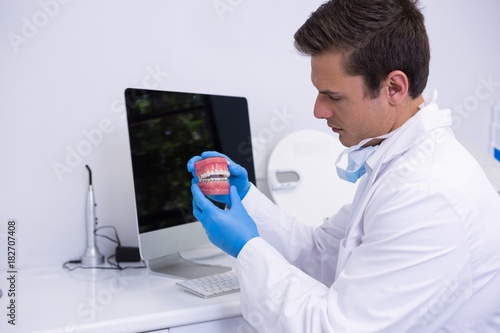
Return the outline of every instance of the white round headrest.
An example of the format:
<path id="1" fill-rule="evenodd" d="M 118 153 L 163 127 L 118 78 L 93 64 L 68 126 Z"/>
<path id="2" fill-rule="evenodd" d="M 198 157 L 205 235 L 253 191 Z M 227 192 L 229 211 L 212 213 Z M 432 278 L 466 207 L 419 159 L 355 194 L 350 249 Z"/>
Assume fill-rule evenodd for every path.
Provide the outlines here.
<path id="1" fill-rule="evenodd" d="M 338 178 L 334 163 L 338 155 L 345 149 L 336 136 L 313 130 L 301 130 L 292 133 L 285 137 L 276 145 L 271 154 L 268 163 L 268 184 L 273 201 L 287 212 L 296 217 L 304 224 L 316 226 L 321 224 L 327 218 L 335 214 L 344 205 L 352 202 L 357 185 Z"/>

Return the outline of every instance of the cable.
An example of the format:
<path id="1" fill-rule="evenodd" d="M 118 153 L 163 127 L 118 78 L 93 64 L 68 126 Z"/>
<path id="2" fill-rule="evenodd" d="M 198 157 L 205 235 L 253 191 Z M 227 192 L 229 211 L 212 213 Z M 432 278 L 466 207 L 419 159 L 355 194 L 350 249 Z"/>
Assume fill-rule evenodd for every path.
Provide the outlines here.
<path id="1" fill-rule="evenodd" d="M 116 228 L 113 226 L 103 226 L 96 228 L 94 233 L 97 236 L 105 238 L 115 243 L 119 246 L 121 246 L 121 242 L 118 235 Z M 99 234 L 97 234 L 97 231 L 101 229 L 105 229 L 106 228 L 110 228 L 114 230 L 115 237 L 116 239 L 114 240 L 108 236 Z"/>
<path id="2" fill-rule="evenodd" d="M 117 256 L 113 254 L 113 255 L 108 256 L 107 260 L 108 264 L 114 267 L 119 270 L 132 269 L 138 269 L 147 268 L 147 267 L 142 259 L 142 265 L 140 266 L 126 266 L 122 267 L 119 262 L 112 262 L 111 259 L 112 258 Z"/>
<path id="3" fill-rule="evenodd" d="M 87 165 L 84 166 L 87 168 L 87 169 L 89 173 L 89 184 L 91 187 L 92 183 L 92 172 L 89 166 Z"/>
<path id="4" fill-rule="evenodd" d="M 83 266 L 81 265 L 73 267 L 70 267 L 67 265 L 72 264 L 78 264 L 82 262 L 79 260 L 71 260 L 66 262 L 65 262 L 62 267 L 67 270 L 69 271 L 73 271 L 77 269 L 97 269 L 110 270 L 114 270 L 118 269 L 114 267 L 94 266 Z"/>
<path id="5" fill-rule="evenodd" d="M 90 267 L 81 265 L 73 267 L 69 267 L 69 265 L 74 264 L 81 264 L 81 260 L 70 260 L 65 262 L 62 266 L 65 270 L 72 271 L 79 269 L 93 269 L 114 270 L 137 269 L 147 268 L 143 260 L 141 266 L 127 266 L 123 267 L 117 262 L 111 262 L 111 258 L 116 257 L 116 253 L 112 255 L 108 256 L 106 262 L 113 267 L 98 266 L 94 266 Z M 110 241 L 115 243 L 119 247 L 121 247 L 121 242 L 118 235 L 117 230 L 114 226 L 102 226 L 95 229 L 94 233 L 96 236 L 104 238 Z M 114 230 L 115 239 L 112 238 L 106 235 L 98 234 L 97 231 L 101 229 L 105 229 L 106 228 L 110 228 Z"/>

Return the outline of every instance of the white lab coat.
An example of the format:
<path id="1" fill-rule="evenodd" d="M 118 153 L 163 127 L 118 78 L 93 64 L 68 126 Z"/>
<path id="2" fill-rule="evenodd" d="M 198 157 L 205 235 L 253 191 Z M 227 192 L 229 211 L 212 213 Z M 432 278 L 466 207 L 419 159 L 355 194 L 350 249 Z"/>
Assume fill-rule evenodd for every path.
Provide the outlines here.
<path id="1" fill-rule="evenodd" d="M 260 236 L 249 241 L 242 249 L 237 259 L 237 267 L 240 281 L 242 315 L 260 332 L 341 332 L 356 333 L 449 332 L 500 333 L 500 199 L 477 163 L 457 141 L 451 130 L 451 111 L 438 109 L 435 103 L 425 107 L 409 120 L 391 137 L 385 140 L 366 162 L 367 174 L 362 178 L 352 204 L 345 206 L 322 226 L 315 228 L 303 225 L 277 207 L 253 186 L 242 202 L 258 227 Z"/>

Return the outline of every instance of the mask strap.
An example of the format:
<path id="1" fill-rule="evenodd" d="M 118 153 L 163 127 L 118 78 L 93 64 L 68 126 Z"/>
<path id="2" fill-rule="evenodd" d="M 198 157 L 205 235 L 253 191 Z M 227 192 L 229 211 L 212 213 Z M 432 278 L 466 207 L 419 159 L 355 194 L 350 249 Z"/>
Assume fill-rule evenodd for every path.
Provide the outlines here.
<path id="1" fill-rule="evenodd" d="M 423 94 L 424 101 L 423 103 L 419 105 L 419 109 L 421 109 L 431 104 L 435 103 L 438 97 L 438 93 L 436 89 L 434 88 L 431 92 L 427 92 Z"/>

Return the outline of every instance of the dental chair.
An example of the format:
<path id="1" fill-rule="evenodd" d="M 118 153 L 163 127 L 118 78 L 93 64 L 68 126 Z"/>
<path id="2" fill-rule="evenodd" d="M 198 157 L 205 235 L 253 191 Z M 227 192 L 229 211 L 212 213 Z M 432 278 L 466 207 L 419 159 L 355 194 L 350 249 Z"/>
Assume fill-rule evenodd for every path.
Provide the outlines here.
<path id="1" fill-rule="evenodd" d="M 268 185 L 272 200 L 283 209 L 306 225 L 317 226 L 321 224 L 329 217 L 337 213 L 342 206 L 352 202 L 357 185 L 341 179 L 337 176 L 335 165 L 336 158 L 345 148 L 334 134 L 329 134 L 314 130 L 299 130 L 286 136 L 275 146 L 268 159 L 267 174 Z"/>

